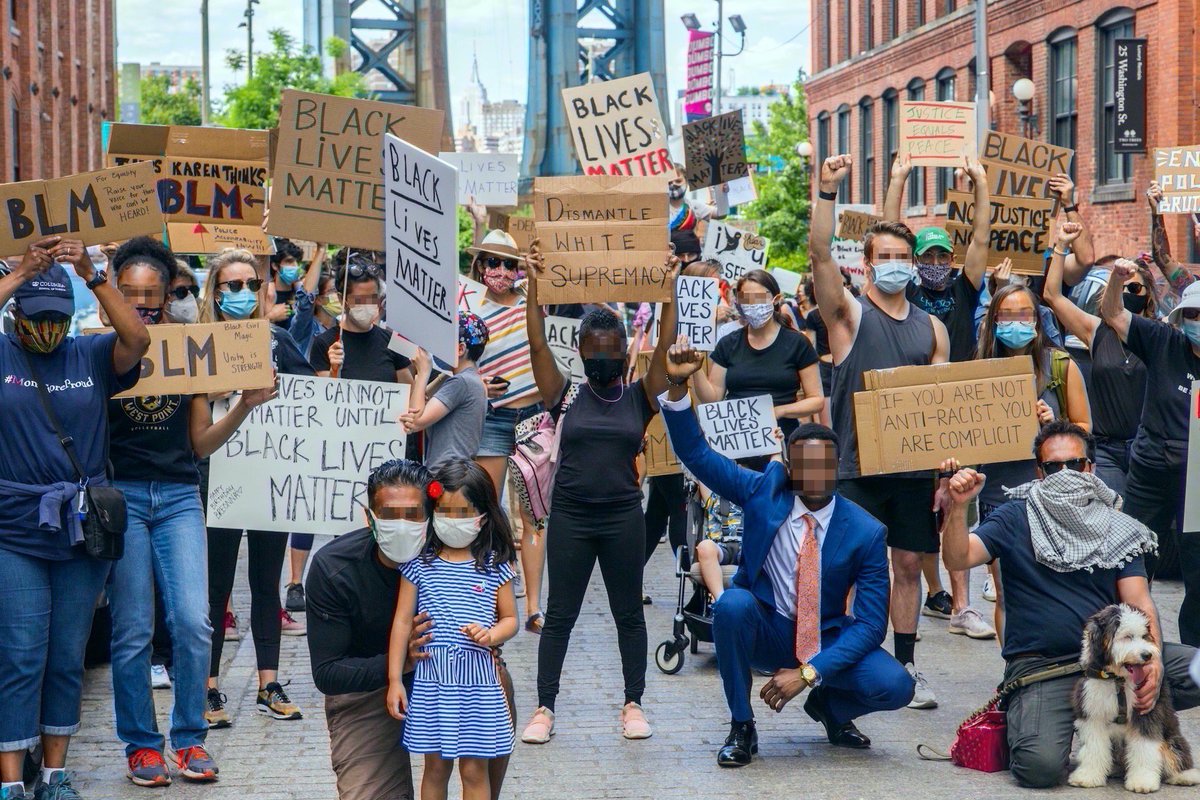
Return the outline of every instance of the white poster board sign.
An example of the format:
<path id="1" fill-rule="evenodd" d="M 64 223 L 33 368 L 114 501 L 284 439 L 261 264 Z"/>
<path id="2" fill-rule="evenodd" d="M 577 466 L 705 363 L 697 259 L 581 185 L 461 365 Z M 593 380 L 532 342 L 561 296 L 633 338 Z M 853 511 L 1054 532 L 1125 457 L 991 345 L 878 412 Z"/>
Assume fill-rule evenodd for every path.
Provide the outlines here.
<path id="1" fill-rule="evenodd" d="M 712 449 L 732 459 L 763 455 L 773 455 L 781 452 L 782 445 L 775 433 L 777 426 L 772 400 L 768 394 L 755 397 L 701 404 L 697 406 L 697 416 L 705 438 Z"/>
<path id="2" fill-rule="evenodd" d="M 799 273 L 789 270 L 781 268 L 773 268 L 769 271 L 779 284 L 781 294 L 786 298 L 793 298 L 799 290 L 802 284 L 802 277 Z"/>
<path id="3" fill-rule="evenodd" d="M 405 457 L 405 431 L 396 418 L 408 408 L 409 386 L 400 384 L 280 374 L 278 399 L 252 410 L 247 420 L 212 457 L 207 507 L 207 523 L 215 527 L 306 533 L 344 534 L 365 525 L 366 483 L 371 471 L 388 460 Z"/>
<path id="4" fill-rule="evenodd" d="M 457 204 L 464 205 L 473 202 L 478 205 L 492 207 L 506 207 L 519 205 L 517 183 L 519 175 L 518 159 L 516 154 L 440 152 L 438 158 L 458 169 L 457 192 Z"/>
<path id="5" fill-rule="evenodd" d="M 707 229 L 702 254 L 703 259 L 715 259 L 721 264 L 721 277 L 730 283 L 734 282 L 748 271 L 765 268 L 769 240 L 756 234 L 736 229 L 722 222 L 712 220 L 707 223 Z"/>
<path id="6" fill-rule="evenodd" d="M 1190 427 L 1187 472 L 1187 480 L 1185 490 L 1184 535 L 1200 536 L 1200 381 L 1193 381 L 1191 389 L 1191 401 Z"/>
<path id="7" fill-rule="evenodd" d="M 385 222 L 387 326 L 450 365 L 457 362 L 458 323 L 457 319 L 458 279 L 457 224 L 455 197 L 456 168 L 386 132 L 382 138 L 385 187 Z"/>
<path id="8" fill-rule="evenodd" d="M 485 285 L 463 275 L 458 275 L 458 308 L 460 312 L 467 311 L 478 314 L 487 290 Z"/>
<path id="9" fill-rule="evenodd" d="M 580 320 L 562 316 L 546 316 L 545 321 L 546 337 L 549 346 L 561 369 L 568 371 L 572 381 L 577 382 L 585 379 L 582 360 L 578 352 L 578 336 Z"/>
<path id="10" fill-rule="evenodd" d="M 677 280 L 677 297 L 678 337 L 686 336 L 694 349 L 709 352 L 715 349 L 717 340 L 716 331 L 716 315 L 719 298 L 718 278 L 681 276 Z"/>
<path id="11" fill-rule="evenodd" d="M 729 181 L 726 199 L 730 208 L 752 202 L 758 199 L 757 192 L 753 179 L 753 171 L 746 176 Z M 713 188 L 713 192 L 721 191 L 720 187 Z"/>

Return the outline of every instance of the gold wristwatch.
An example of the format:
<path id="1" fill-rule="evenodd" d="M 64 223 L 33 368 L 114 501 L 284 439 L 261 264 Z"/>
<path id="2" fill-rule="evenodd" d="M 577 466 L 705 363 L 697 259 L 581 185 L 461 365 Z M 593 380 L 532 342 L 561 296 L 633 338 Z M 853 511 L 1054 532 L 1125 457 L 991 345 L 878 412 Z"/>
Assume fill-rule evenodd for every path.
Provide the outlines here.
<path id="1" fill-rule="evenodd" d="M 805 663 L 800 665 L 801 677 L 805 680 L 808 685 L 812 686 L 816 681 L 818 677 L 818 674 L 814 667 L 807 663 Z"/>

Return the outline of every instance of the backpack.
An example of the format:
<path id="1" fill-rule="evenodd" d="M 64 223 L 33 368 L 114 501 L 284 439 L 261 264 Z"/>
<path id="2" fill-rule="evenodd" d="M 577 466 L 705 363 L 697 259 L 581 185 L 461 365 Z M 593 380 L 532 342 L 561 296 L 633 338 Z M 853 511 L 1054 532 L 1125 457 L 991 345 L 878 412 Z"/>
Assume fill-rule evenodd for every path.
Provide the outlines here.
<path id="1" fill-rule="evenodd" d="M 1057 398 L 1061 417 L 1066 418 L 1067 410 L 1066 379 L 1070 355 L 1063 350 L 1053 349 L 1051 356 L 1051 381 L 1047 384 L 1046 389 L 1054 391 Z"/>
<path id="2" fill-rule="evenodd" d="M 579 387 L 577 383 L 568 389 L 563 398 L 561 410 L 557 422 L 549 411 L 542 412 L 518 424 L 515 433 L 515 450 L 509 461 L 513 480 L 522 506 L 534 521 L 539 531 L 544 530 L 550 509 L 550 504 L 561 438 L 562 423 L 566 413 L 578 394 Z"/>

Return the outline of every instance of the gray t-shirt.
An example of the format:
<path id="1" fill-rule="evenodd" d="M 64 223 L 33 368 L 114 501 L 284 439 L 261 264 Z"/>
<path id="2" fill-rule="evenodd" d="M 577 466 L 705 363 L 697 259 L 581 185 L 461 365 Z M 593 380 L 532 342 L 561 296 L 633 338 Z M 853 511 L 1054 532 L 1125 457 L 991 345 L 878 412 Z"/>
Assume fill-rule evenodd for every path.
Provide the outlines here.
<path id="1" fill-rule="evenodd" d="M 438 400 L 448 409 L 448 413 L 428 429 L 428 445 L 425 462 L 432 471 L 454 459 L 474 459 L 480 445 L 487 406 L 486 389 L 476 368 L 470 367 L 455 375 L 450 376 L 437 391 L 433 399 Z"/>

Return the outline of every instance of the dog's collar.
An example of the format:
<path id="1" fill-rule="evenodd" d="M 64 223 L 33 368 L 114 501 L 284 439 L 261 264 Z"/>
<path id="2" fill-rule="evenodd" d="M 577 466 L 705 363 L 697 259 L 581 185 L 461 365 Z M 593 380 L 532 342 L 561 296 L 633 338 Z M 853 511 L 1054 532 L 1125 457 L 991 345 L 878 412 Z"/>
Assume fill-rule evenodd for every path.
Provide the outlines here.
<path id="1" fill-rule="evenodd" d="M 1085 674 L 1088 679 L 1109 680 L 1114 682 L 1118 705 L 1118 711 L 1113 723 L 1124 725 L 1128 722 L 1127 702 L 1125 690 L 1125 678 L 1104 670 L 1086 669 Z"/>

